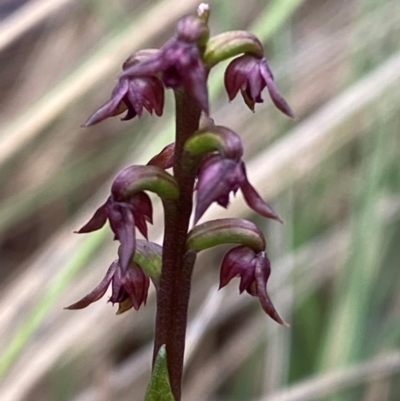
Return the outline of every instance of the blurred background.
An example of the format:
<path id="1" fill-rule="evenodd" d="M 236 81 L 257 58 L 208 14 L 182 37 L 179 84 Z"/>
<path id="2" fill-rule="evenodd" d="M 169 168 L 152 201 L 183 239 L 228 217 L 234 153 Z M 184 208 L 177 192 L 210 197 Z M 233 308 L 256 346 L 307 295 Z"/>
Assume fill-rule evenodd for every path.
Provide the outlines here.
<path id="1" fill-rule="evenodd" d="M 265 90 L 265 101 L 253 115 L 239 98 L 229 105 L 222 84 L 224 64 L 211 73 L 212 115 L 218 124 L 228 125 L 243 136 L 249 178 L 265 199 L 272 203 L 286 224 L 265 221 L 249 213 L 239 193 L 229 210 L 213 207 L 203 219 L 225 216 L 243 216 L 257 222 L 264 230 L 273 267 L 268 290 L 282 316 L 291 324 L 290 328 L 279 327 L 263 313 L 256 298 L 238 294 L 238 281 L 218 292 L 219 267 L 225 248 L 203 253 L 195 268 L 188 335 L 184 401 L 359 401 L 398 401 L 400 397 L 400 157 L 400 2 L 393 0 L 211 0 L 211 29 L 214 34 L 231 29 L 249 29 L 261 38 L 280 89 L 295 111 L 296 121 L 291 121 L 273 108 Z M 146 307 L 117 316 L 106 298 L 81 311 L 66 311 L 61 308 L 81 298 L 99 282 L 115 255 L 117 246 L 108 227 L 91 235 L 74 235 L 106 197 L 111 180 L 121 166 L 145 162 L 173 139 L 172 100 L 170 92 L 162 118 L 147 116 L 122 123 L 117 116 L 89 129 L 79 128 L 86 118 L 109 98 L 123 61 L 136 49 L 161 46 L 171 33 L 178 18 L 195 10 L 200 0 L 78 0 L 0 0 L 0 277 L 0 401 L 142 401 L 149 375 L 155 308 L 154 290 L 150 294 Z M 162 242 L 162 214 L 155 199 L 155 222 L 150 235 L 153 241 Z"/>

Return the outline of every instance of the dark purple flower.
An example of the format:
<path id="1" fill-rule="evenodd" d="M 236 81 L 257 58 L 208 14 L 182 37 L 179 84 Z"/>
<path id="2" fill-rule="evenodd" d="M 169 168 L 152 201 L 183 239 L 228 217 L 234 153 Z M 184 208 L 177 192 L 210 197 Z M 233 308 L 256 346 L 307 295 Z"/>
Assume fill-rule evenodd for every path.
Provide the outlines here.
<path id="1" fill-rule="evenodd" d="M 195 213 L 195 224 L 214 201 L 226 208 L 229 203 L 229 196 L 231 192 L 235 194 L 240 187 L 247 204 L 256 212 L 265 217 L 281 221 L 279 217 L 267 203 L 263 201 L 259 194 L 249 182 L 247 178 L 245 166 L 242 160 L 238 160 L 227 158 L 219 154 L 215 154 L 204 160 L 199 169 L 197 187 L 197 201 Z"/>
<path id="2" fill-rule="evenodd" d="M 252 55 L 247 54 L 233 60 L 228 66 L 225 73 L 225 86 L 228 94 L 229 100 L 233 100 L 240 89 L 244 100 L 248 107 L 254 112 L 255 103 L 263 103 L 261 95 L 262 90 L 266 87 L 275 106 L 285 114 L 293 118 L 294 115 L 290 107 L 281 94 L 276 84 L 272 73 L 265 58 L 258 58 Z"/>
<path id="3" fill-rule="evenodd" d="M 138 310 L 142 304 L 146 303 L 150 281 L 148 276 L 144 272 L 140 266 L 134 263 L 130 264 L 127 270 L 122 269 L 119 260 L 115 260 L 109 268 L 105 276 L 97 287 L 79 301 L 65 308 L 73 310 L 85 308 L 92 303 L 98 301 L 105 293 L 111 283 L 112 294 L 109 300 L 110 302 L 119 304 L 118 314 L 122 313 L 132 308 Z"/>
<path id="4" fill-rule="evenodd" d="M 209 111 L 207 83 L 207 72 L 202 60 L 198 45 L 198 41 L 204 34 L 204 23 L 194 16 L 189 16 L 182 19 L 178 26 L 178 31 L 176 36 L 165 43 L 158 53 L 148 59 L 126 68 L 121 77 L 153 77 L 159 74 L 165 86 L 169 88 L 177 88 L 183 85 L 206 113 Z"/>
<path id="5" fill-rule="evenodd" d="M 151 114 L 155 112 L 158 116 L 162 115 L 164 103 L 164 88 L 160 80 L 155 77 L 139 77 L 131 79 L 125 78 L 120 78 L 112 93 L 111 99 L 106 104 L 101 107 L 85 122 L 84 126 L 90 126 L 98 123 L 109 117 L 115 116 L 127 111 L 126 116 L 121 120 L 129 120 L 137 116 L 141 116 L 144 108 Z"/>
<path id="6" fill-rule="evenodd" d="M 221 268 L 220 275 L 220 289 L 225 286 L 235 277 L 240 277 L 239 291 L 241 293 L 246 290 L 250 295 L 258 297 L 264 311 L 273 319 L 280 324 L 286 325 L 275 309 L 267 292 L 267 282 L 271 272 L 270 262 L 265 252 L 256 253 L 250 248 L 243 246 L 237 246 L 229 251 L 224 257 Z"/>
<path id="7" fill-rule="evenodd" d="M 149 196 L 144 192 L 138 192 L 127 200 L 116 200 L 112 194 L 103 205 L 98 208 L 91 219 L 77 233 L 86 233 L 101 229 L 108 219 L 112 230 L 115 235 L 115 239 L 119 240 L 121 244 L 120 262 L 122 270 L 126 272 L 133 256 L 135 252 L 135 225 L 139 230 L 143 236 L 147 238 L 147 223 L 152 224 L 152 205 Z"/>

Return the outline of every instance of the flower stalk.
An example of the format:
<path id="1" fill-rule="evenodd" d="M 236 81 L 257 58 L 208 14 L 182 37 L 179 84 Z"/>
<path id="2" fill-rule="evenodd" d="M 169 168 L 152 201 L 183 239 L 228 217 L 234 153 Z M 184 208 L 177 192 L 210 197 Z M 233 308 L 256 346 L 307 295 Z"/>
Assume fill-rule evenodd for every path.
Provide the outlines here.
<path id="1" fill-rule="evenodd" d="M 175 142 L 166 146 L 144 166 L 130 165 L 118 173 L 112 184 L 110 195 L 78 233 L 89 233 L 100 228 L 108 222 L 116 240 L 120 243 L 118 258 L 112 263 L 100 284 L 81 300 L 71 305 L 66 309 L 81 309 L 100 299 L 111 286 L 110 302 L 119 304 L 117 314 L 145 305 L 150 281 L 155 286 L 157 297 L 152 377 L 144 401 L 181 401 L 181 392 L 187 321 L 192 275 L 198 253 L 205 249 L 224 244 L 236 244 L 223 258 L 220 274 L 220 289 L 235 278 L 240 278 L 239 290 L 257 298 L 265 312 L 279 324 L 286 325 L 274 307 L 267 291 L 267 282 L 271 273 L 271 264 L 265 251 L 266 243 L 263 232 L 252 222 L 238 218 L 222 219 L 198 223 L 212 203 L 228 208 L 231 195 L 240 189 L 248 206 L 264 218 L 282 221 L 250 183 L 243 159 L 243 144 L 239 135 L 230 128 L 216 125 L 210 115 L 207 81 L 210 70 L 221 61 L 234 57 L 225 72 L 225 86 L 230 101 L 240 92 L 247 106 L 254 112 L 256 103 L 262 103 L 261 91 L 266 87 L 275 106 L 288 116 L 294 115 L 279 91 L 265 57 L 262 44 L 253 34 L 243 31 L 233 31 L 210 37 L 207 24 L 210 13 L 208 5 L 200 4 L 197 15 L 186 16 L 179 21 L 176 34 L 159 49 L 149 49 L 136 52 L 125 61 L 118 83 L 109 100 L 92 115 L 84 125 L 89 126 L 125 112 L 124 121 L 141 116 L 144 110 L 161 116 L 163 110 L 165 89 L 172 89 L 175 97 Z M 153 223 L 152 202 L 147 192 L 153 192 L 161 198 L 164 210 L 164 237 L 162 247 L 149 241 L 147 225 Z M 146 238 L 141 240 L 136 237 L 136 230 Z M 189 224 L 193 216 L 193 227 Z"/>
<path id="2" fill-rule="evenodd" d="M 192 209 L 193 188 L 196 176 L 196 172 L 189 158 L 184 157 L 184 145 L 186 141 L 198 128 L 201 110 L 197 103 L 193 102 L 187 91 L 181 89 L 175 91 L 176 107 L 176 125 L 175 160 L 173 170 L 180 192 L 180 197 L 176 200 L 164 200 L 165 214 L 165 226 L 163 248 L 163 265 L 157 297 L 157 309 L 155 341 L 153 359 L 155 360 L 161 346 L 166 344 L 167 360 L 172 391 L 176 400 L 180 400 L 188 305 L 190 293 L 191 276 L 195 260 L 195 253 L 187 253 L 186 243 Z"/>

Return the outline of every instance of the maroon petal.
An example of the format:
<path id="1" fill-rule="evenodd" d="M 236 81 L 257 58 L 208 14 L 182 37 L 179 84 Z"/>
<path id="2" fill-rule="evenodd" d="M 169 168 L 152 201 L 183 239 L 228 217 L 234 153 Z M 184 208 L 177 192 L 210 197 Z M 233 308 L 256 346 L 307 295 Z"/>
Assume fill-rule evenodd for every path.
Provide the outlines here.
<path id="1" fill-rule="evenodd" d="M 209 114 L 209 105 L 207 83 L 207 76 L 205 68 L 203 64 L 198 60 L 194 65 L 188 66 L 186 71 L 182 72 L 183 82 L 184 86 L 188 91 L 192 98 L 196 100 L 202 109 L 206 114 Z"/>
<path id="2" fill-rule="evenodd" d="M 154 108 L 154 110 L 157 116 L 161 116 L 163 112 L 164 102 L 164 88 L 162 82 L 158 78 L 154 77 L 147 77 L 146 80 L 146 85 L 142 91 L 142 95 L 144 99 L 144 106 L 150 114 Z"/>
<path id="3" fill-rule="evenodd" d="M 165 63 L 162 57 L 161 50 L 153 56 L 146 60 L 138 62 L 126 68 L 121 75 L 121 77 L 136 77 L 153 76 L 160 72 L 165 67 Z"/>
<path id="4" fill-rule="evenodd" d="M 121 121 L 128 121 L 132 119 L 138 115 L 138 114 L 130 102 L 131 101 L 126 101 L 125 103 L 128 109 L 127 113 L 126 114 L 122 119 L 121 117 Z"/>
<path id="5" fill-rule="evenodd" d="M 265 312 L 274 320 L 278 323 L 283 325 L 288 326 L 288 325 L 280 316 L 276 310 L 268 294 L 266 289 L 267 283 L 270 273 L 270 262 L 266 256 L 262 255 L 262 259 L 259 257 L 258 263 L 256 265 L 255 272 L 255 276 L 257 291 L 257 296 L 259 299 L 262 307 Z"/>
<path id="6" fill-rule="evenodd" d="M 128 91 L 127 95 L 127 99 L 128 99 L 132 108 L 139 117 L 143 114 L 143 102 L 142 91 L 145 84 L 140 78 L 135 78 L 130 82 Z"/>
<path id="7" fill-rule="evenodd" d="M 144 192 L 139 192 L 131 199 L 130 203 L 133 214 L 135 225 L 138 229 L 141 234 L 147 239 L 148 237 L 147 223 L 153 224 L 152 215 L 152 205 L 150 197 Z"/>
<path id="8" fill-rule="evenodd" d="M 247 78 L 246 74 L 241 71 L 241 65 L 243 62 L 243 57 L 239 57 L 232 61 L 228 66 L 225 72 L 224 79 L 225 86 L 228 96 L 229 100 L 232 101 L 236 96 L 239 90 L 246 84 Z"/>
<path id="9" fill-rule="evenodd" d="M 122 285 L 132 301 L 133 306 L 137 311 L 141 305 L 146 303 L 148 292 L 149 285 L 150 281 L 148 277 L 138 265 L 132 264 L 125 275 L 122 280 Z"/>
<path id="10" fill-rule="evenodd" d="M 107 218 L 107 206 L 109 202 L 109 198 L 103 205 L 98 208 L 92 217 L 80 230 L 76 231 L 76 233 L 87 233 L 95 231 L 103 227 L 106 222 Z"/>
<path id="11" fill-rule="evenodd" d="M 154 165 L 164 169 L 168 169 L 173 167 L 175 151 L 175 142 L 172 143 L 164 147 L 161 152 L 152 158 L 147 164 L 148 165 Z"/>
<path id="12" fill-rule="evenodd" d="M 128 295 L 124 289 L 122 281 L 123 275 L 121 270 L 121 266 L 119 261 L 118 259 L 118 264 L 113 278 L 111 287 L 112 289 L 112 293 L 109 302 L 113 303 L 121 303 L 125 301 L 128 297 Z"/>
<path id="13" fill-rule="evenodd" d="M 92 303 L 98 301 L 105 293 L 113 277 L 118 265 L 118 259 L 111 264 L 111 265 L 107 271 L 105 276 L 97 287 L 79 301 L 65 308 L 70 310 L 81 309 L 86 307 Z"/>
<path id="14" fill-rule="evenodd" d="M 83 126 L 86 127 L 96 124 L 104 120 L 109 117 L 114 116 L 123 112 L 127 108 L 121 107 L 121 103 L 128 90 L 128 81 L 125 79 L 121 79 L 113 91 L 111 99 L 90 116 Z"/>
<path id="15" fill-rule="evenodd" d="M 206 161 L 201 168 L 197 185 L 197 201 L 195 213 L 195 224 L 214 201 L 226 208 L 229 202 L 229 196 L 230 192 L 236 192 L 239 186 L 239 182 L 237 178 L 237 162 L 230 159 L 225 159 L 219 155 L 215 155 L 208 159 Z"/>
<path id="16" fill-rule="evenodd" d="M 121 244 L 120 251 L 120 263 L 123 274 L 126 272 L 133 256 L 135 251 L 135 226 L 134 217 L 130 206 L 122 203 L 113 203 L 109 209 L 109 219 L 111 228 L 116 235 Z"/>
<path id="17" fill-rule="evenodd" d="M 254 188 L 248 181 L 245 169 L 244 162 L 242 165 L 242 171 L 243 173 L 241 182 L 240 187 L 246 202 L 250 207 L 252 209 L 259 214 L 267 218 L 273 219 L 278 221 L 282 223 L 282 221 L 277 214 L 273 211 L 272 207 L 265 202 Z"/>
<path id="18" fill-rule="evenodd" d="M 254 63 L 251 68 L 251 71 L 249 71 L 249 76 L 248 85 L 249 93 L 254 102 L 260 103 L 264 102 L 263 101 L 261 97 L 261 93 L 264 88 L 266 85 L 259 71 L 259 67 L 258 63 Z"/>
<path id="19" fill-rule="evenodd" d="M 254 265 L 253 261 L 255 256 L 254 251 L 244 246 L 239 246 L 232 249 L 225 255 L 221 265 L 220 276 L 220 284 L 219 289 L 225 286 L 235 277 L 240 277 L 240 281 L 239 290 L 241 294 L 244 290 L 249 290 L 251 285 L 254 281 Z"/>
<path id="20" fill-rule="evenodd" d="M 283 97 L 278 88 L 275 82 L 271 71 L 265 59 L 263 59 L 261 69 L 260 67 L 260 72 L 265 81 L 271 98 L 276 107 L 289 117 L 294 118 L 294 114 L 289 105 Z"/>
<path id="21" fill-rule="evenodd" d="M 148 239 L 148 235 L 147 222 L 143 215 L 138 214 L 134 213 L 135 225 L 138 229 L 141 234 L 147 239 Z"/>

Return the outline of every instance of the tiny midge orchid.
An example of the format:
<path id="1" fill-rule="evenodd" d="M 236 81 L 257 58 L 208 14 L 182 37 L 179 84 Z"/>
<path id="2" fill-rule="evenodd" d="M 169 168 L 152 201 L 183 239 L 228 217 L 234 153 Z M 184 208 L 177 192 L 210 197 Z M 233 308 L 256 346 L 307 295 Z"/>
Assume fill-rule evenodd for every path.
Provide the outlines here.
<path id="1" fill-rule="evenodd" d="M 162 392 L 165 401 L 180 401 L 187 315 L 192 273 L 198 253 L 205 249 L 222 244 L 236 244 L 223 258 L 220 274 L 220 287 L 224 287 L 235 277 L 239 277 L 239 290 L 258 298 L 264 311 L 278 323 L 285 324 L 274 307 L 267 291 L 267 284 L 271 271 L 270 262 L 265 251 L 266 243 L 262 232 L 255 224 L 247 220 L 234 218 L 214 220 L 199 224 L 199 220 L 213 202 L 228 208 L 230 196 L 240 189 L 248 206 L 261 216 L 280 221 L 278 216 L 250 183 L 242 157 L 243 145 L 240 136 L 229 128 L 216 125 L 210 116 L 210 104 L 207 81 L 210 70 L 221 61 L 233 58 L 225 72 L 225 85 L 230 101 L 240 91 L 248 107 L 254 111 L 255 104 L 263 101 L 261 92 L 266 88 L 275 106 L 289 117 L 293 117 L 293 112 L 279 91 L 265 57 L 262 43 L 251 33 L 244 31 L 227 32 L 211 37 L 208 29 L 209 5 L 202 3 L 196 15 L 185 16 L 179 21 L 175 35 L 159 49 L 148 49 L 135 52 L 123 64 L 121 74 L 109 100 L 89 117 L 84 125 L 88 127 L 114 116 L 124 113 L 123 121 L 142 116 L 144 109 L 159 116 L 163 114 L 165 89 L 172 89 L 175 97 L 175 141 L 164 148 L 145 165 L 131 165 L 118 173 L 112 184 L 110 195 L 78 233 L 87 233 L 100 229 L 108 222 L 116 240 L 120 243 L 118 258 L 111 265 L 98 286 L 67 309 L 81 309 L 100 299 L 111 286 L 110 302 L 119 304 L 118 313 L 138 308 L 146 302 L 150 281 L 155 285 L 157 299 L 157 306 L 152 377 L 144 401 L 162 400 L 158 397 Z M 164 239 L 162 247 L 148 240 L 147 223 L 153 224 L 153 208 L 148 191 L 160 196 L 164 211 Z M 190 219 L 194 214 L 194 227 L 190 227 Z M 136 228 L 144 239 L 137 238 Z"/>

